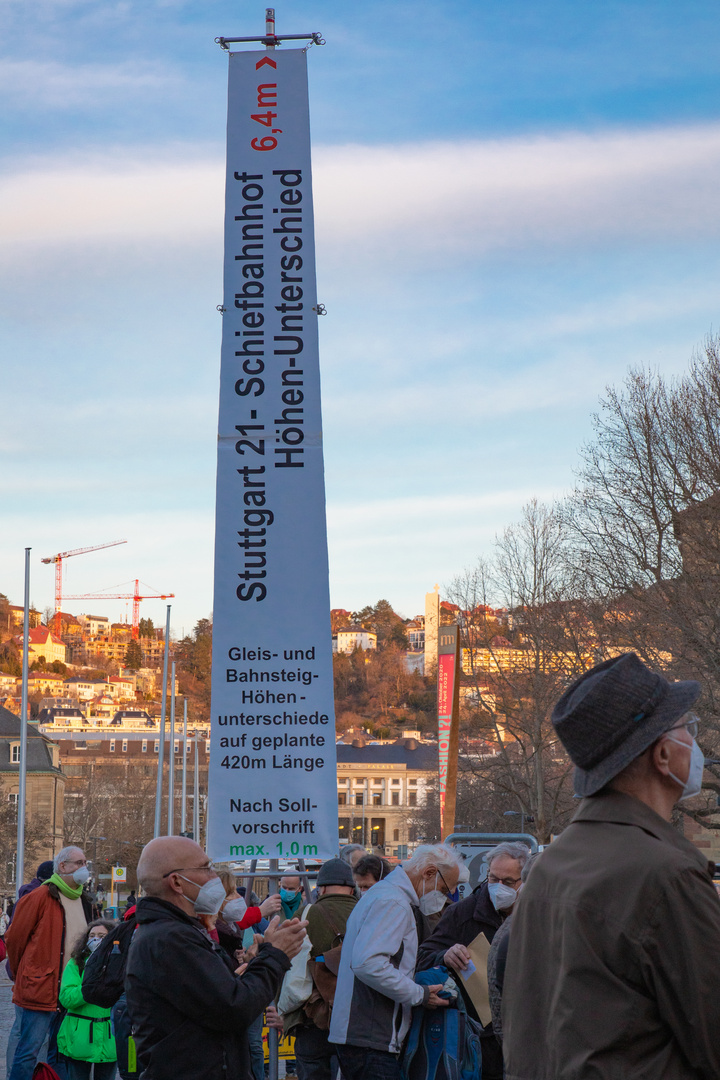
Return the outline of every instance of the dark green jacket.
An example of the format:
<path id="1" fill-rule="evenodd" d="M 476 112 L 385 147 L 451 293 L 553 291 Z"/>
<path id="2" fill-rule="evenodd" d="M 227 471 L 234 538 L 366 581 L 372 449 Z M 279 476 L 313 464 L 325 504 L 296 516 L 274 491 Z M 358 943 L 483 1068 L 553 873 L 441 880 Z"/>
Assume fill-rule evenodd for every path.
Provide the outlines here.
<path id="1" fill-rule="evenodd" d="M 312 959 L 339 944 L 336 932 L 332 927 L 332 922 L 336 926 L 340 933 L 344 934 L 347 921 L 357 902 L 356 898 L 351 895 L 334 894 L 321 897 L 311 907 L 308 913 L 308 927 L 307 932 L 312 944 L 311 955 Z"/>

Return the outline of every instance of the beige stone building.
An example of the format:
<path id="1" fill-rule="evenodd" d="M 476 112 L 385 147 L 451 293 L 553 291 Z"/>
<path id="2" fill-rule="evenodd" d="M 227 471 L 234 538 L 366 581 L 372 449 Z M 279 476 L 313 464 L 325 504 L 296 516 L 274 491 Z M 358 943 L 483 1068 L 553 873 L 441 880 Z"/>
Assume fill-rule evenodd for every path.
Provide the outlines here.
<path id="1" fill-rule="evenodd" d="M 413 810 L 424 803 L 427 786 L 436 778 L 438 770 L 438 746 L 420 743 L 414 739 L 404 739 L 392 744 L 347 745 L 341 742 L 337 744 L 337 773 L 339 829 L 340 843 L 357 842 L 374 852 L 403 859 L 417 840 L 412 824 Z"/>

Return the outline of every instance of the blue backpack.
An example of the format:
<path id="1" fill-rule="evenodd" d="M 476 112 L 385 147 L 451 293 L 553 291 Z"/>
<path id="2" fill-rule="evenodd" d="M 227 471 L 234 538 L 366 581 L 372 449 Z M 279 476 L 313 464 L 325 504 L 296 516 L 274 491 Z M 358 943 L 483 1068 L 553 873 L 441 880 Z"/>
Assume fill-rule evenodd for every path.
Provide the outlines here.
<path id="1" fill-rule="evenodd" d="M 457 1000 L 447 1007 L 430 1010 L 420 1007 L 415 1009 L 401 1064 L 403 1075 L 407 1080 L 480 1080 L 482 1073 L 481 1026 L 467 1014 L 462 994 L 458 993 Z M 436 985 L 445 982 L 450 973 L 444 966 L 416 973 L 415 981 L 422 985 Z"/>

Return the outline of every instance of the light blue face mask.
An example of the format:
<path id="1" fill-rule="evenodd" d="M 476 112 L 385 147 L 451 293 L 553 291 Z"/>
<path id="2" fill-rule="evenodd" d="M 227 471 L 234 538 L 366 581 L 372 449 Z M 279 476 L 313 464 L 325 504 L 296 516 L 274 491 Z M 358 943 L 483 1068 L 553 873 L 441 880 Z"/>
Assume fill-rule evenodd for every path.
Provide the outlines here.
<path id="1" fill-rule="evenodd" d="M 691 755 L 687 780 L 683 782 L 673 773 L 669 772 L 670 777 L 682 787 L 682 792 L 677 801 L 683 801 L 700 793 L 701 789 L 704 770 L 704 756 L 694 737 L 691 745 L 684 742 L 668 734 L 668 740 L 689 750 Z"/>
<path id="2" fill-rule="evenodd" d="M 282 901 L 290 905 L 296 898 L 298 894 L 295 890 L 290 890 L 281 887 L 279 891 L 280 896 Z"/>

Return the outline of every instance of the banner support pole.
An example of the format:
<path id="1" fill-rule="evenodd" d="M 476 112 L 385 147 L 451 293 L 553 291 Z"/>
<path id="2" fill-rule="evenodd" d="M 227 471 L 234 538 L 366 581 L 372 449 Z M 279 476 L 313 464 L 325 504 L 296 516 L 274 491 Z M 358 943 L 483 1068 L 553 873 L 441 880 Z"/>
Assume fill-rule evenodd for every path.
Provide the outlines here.
<path id="1" fill-rule="evenodd" d="M 182 745 L 183 749 L 182 774 L 181 799 L 181 814 L 180 829 L 182 835 L 186 830 L 186 813 L 187 791 L 187 697 L 184 697 L 183 737 Z"/>
<path id="2" fill-rule="evenodd" d="M 154 823 L 154 838 L 160 837 L 161 829 L 164 757 L 165 728 L 167 693 L 167 686 L 171 605 L 167 605 L 163 670 L 163 678 L 161 708 L 161 717 L 159 737 L 158 758 Z"/>
<path id="3" fill-rule="evenodd" d="M 19 782 L 17 812 L 17 843 L 15 875 L 16 879 L 16 898 L 24 881 L 24 860 L 26 805 L 28 700 L 29 642 L 29 631 L 30 554 L 31 548 L 27 547 L 25 551 L 24 614 L 24 625 L 22 667 L 22 687 L 21 700 Z"/>
<path id="4" fill-rule="evenodd" d="M 175 767 L 175 663 L 173 660 L 171 667 L 170 717 L 169 773 L 168 798 L 168 835 L 172 836 L 174 832 Z"/>

